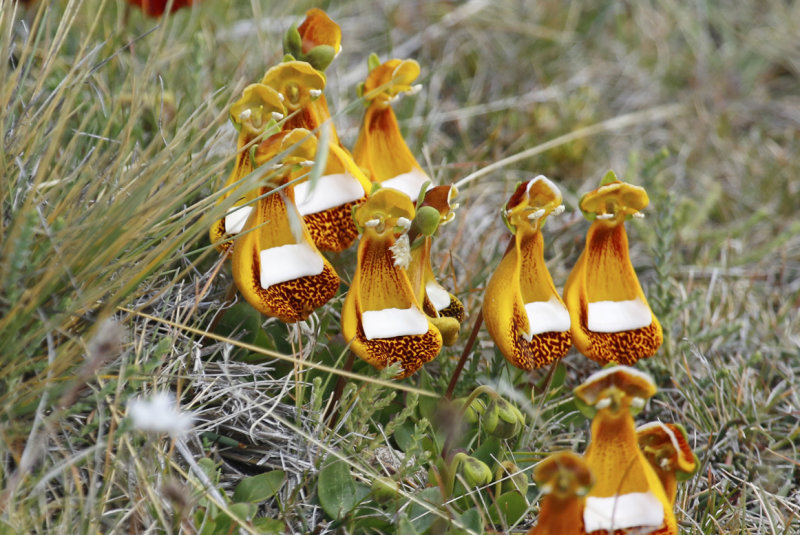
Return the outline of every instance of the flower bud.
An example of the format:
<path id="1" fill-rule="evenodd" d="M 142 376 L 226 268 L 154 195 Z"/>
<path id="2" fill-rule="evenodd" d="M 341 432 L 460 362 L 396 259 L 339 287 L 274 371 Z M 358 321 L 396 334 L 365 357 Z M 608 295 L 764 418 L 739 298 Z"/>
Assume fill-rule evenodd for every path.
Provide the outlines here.
<path id="1" fill-rule="evenodd" d="M 432 206 L 422 206 L 417 209 L 414 220 L 414 224 L 419 230 L 422 235 L 427 236 L 432 236 L 437 229 L 440 223 L 441 215 L 439 211 Z"/>
<path id="2" fill-rule="evenodd" d="M 524 495 L 527 491 L 529 483 L 527 474 L 521 471 L 517 465 L 510 461 L 502 461 L 495 474 L 495 480 L 502 480 L 501 493 L 512 491 L 516 491 Z"/>
<path id="3" fill-rule="evenodd" d="M 397 482 L 390 478 L 386 477 L 378 477 L 373 480 L 371 487 L 371 495 L 376 502 L 381 504 L 389 502 L 399 496 L 399 488 Z"/>
<path id="4" fill-rule="evenodd" d="M 488 465 L 476 458 L 465 455 L 462 459 L 459 470 L 467 485 L 471 487 L 487 485 L 492 481 L 493 477 L 492 472 Z"/>
<path id="5" fill-rule="evenodd" d="M 302 52 L 302 39 L 296 25 L 292 25 L 284 36 L 283 42 L 284 54 L 289 54 L 295 57 L 299 57 Z"/>
<path id="6" fill-rule="evenodd" d="M 510 438 L 519 433 L 524 422 L 524 417 L 519 410 L 507 401 L 501 398 L 496 398 L 491 401 L 482 419 L 483 426 L 489 434 L 498 438 L 505 439 Z"/>
<path id="7" fill-rule="evenodd" d="M 336 50 L 330 45 L 321 44 L 316 46 L 310 50 L 304 55 L 303 59 L 310 64 L 317 70 L 322 72 L 327 68 L 336 56 Z"/>

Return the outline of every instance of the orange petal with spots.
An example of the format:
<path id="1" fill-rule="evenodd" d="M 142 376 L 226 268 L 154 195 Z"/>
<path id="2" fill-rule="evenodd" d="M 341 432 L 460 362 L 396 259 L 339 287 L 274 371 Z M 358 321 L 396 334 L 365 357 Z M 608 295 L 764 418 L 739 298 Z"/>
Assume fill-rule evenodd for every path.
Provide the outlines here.
<path id="1" fill-rule="evenodd" d="M 596 504 L 602 502 L 606 513 L 613 512 L 616 519 L 626 518 L 627 526 L 621 526 L 620 533 L 638 533 L 637 529 L 646 527 L 656 533 L 677 534 L 676 522 L 672 507 L 656 474 L 638 447 L 632 411 L 655 392 L 655 386 L 648 374 L 623 366 L 617 366 L 596 372 L 575 390 L 575 394 L 582 402 L 594 407 L 596 411 L 591 427 L 591 440 L 584 457 L 595 479 L 595 484 L 588 494 L 584 516 L 588 532 L 593 526 L 589 522 L 590 513 L 598 508 Z M 614 508 L 618 504 L 624 508 L 628 496 L 639 496 L 646 495 L 653 510 L 619 510 L 619 516 Z M 660 518 L 659 524 L 636 524 L 636 518 Z M 606 533 L 606 529 L 598 529 L 592 533 Z M 640 501 L 638 507 L 643 507 Z"/>
<path id="2" fill-rule="evenodd" d="M 533 180 L 520 184 L 504 208 L 504 216 L 515 237 L 489 281 L 484 295 L 483 314 L 487 329 L 505 358 L 516 367 L 527 370 L 548 365 L 563 357 L 571 346 L 568 312 L 557 292 L 543 257 L 543 237 L 540 229 L 546 217 L 561 207 L 561 193 L 554 184 L 541 175 Z"/>
<path id="3" fill-rule="evenodd" d="M 442 335 L 425 316 L 415 296 L 405 270 L 396 265 L 391 248 L 403 228 L 400 218 L 411 220 L 414 215 L 414 206 L 407 197 L 393 190 L 379 190 L 355 211 L 355 219 L 364 231 L 358 249 L 356 272 L 342 310 L 342 332 L 354 353 L 375 367 L 382 368 L 397 362 L 401 363 L 402 369 L 398 378 L 405 377 L 412 374 L 438 354 L 442 345 Z M 391 336 L 368 336 L 364 323 L 366 314 L 406 311 L 423 325 L 416 334 L 398 332 Z M 394 326 L 378 325 L 382 328 Z"/>
<path id="4" fill-rule="evenodd" d="M 610 332 L 600 332 L 590 329 L 589 317 L 590 303 L 603 302 L 639 302 L 649 310 L 649 306 L 629 258 L 627 234 L 623 222 L 616 224 L 597 219 L 591 225 L 587 235 L 585 248 L 569 277 L 564 290 L 564 299 L 570 312 L 573 343 L 580 352 L 592 359 L 602 363 L 635 364 L 639 359 L 654 355 L 661 344 L 663 338 L 661 326 L 656 317 L 650 312 L 651 324 L 641 327 Z"/>
<path id="5" fill-rule="evenodd" d="M 295 221 L 302 221 L 290 198 L 277 192 L 272 192 L 267 188 L 261 188 L 259 192 L 263 197 L 258 200 L 244 230 L 235 240 L 232 260 L 234 280 L 239 290 L 248 302 L 263 314 L 276 317 L 288 323 L 304 320 L 315 310 L 332 298 L 338 290 L 340 280 L 333 268 L 319 253 L 305 230 L 299 243 L 294 237 L 288 210 L 295 210 Z M 265 286 L 261 283 L 264 271 L 273 266 L 262 265 L 262 252 L 282 246 L 300 246 L 315 254 L 322 268 L 318 273 L 290 278 Z"/>
<path id="6" fill-rule="evenodd" d="M 346 150 L 331 142 L 324 172 L 312 190 L 310 184 L 306 186 L 310 190 L 305 190 L 303 186 L 295 185 L 302 194 L 307 191 L 308 202 L 304 204 L 305 199 L 298 199 L 298 206 L 312 238 L 318 249 L 335 252 L 340 252 L 350 247 L 359 234 L 352 216 L 354 207 L 365 201 L 370 190 L 370 182 Z M 346 190 L 347 196 L 342 203 L 320 210 L 313 207 L 315 198 L 342 199 L 340 190 Z M 322 205 L 328 206 L 330 202 Z"/>

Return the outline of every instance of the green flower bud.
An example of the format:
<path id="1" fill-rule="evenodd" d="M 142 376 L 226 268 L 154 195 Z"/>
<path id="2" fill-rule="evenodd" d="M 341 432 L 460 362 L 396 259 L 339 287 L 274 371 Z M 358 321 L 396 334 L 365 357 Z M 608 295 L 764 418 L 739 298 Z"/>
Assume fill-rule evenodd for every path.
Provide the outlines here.
<path id="1" fill-rule="evenodd" d="M 507 401 L 501 398 L 496 398 L 491 401 L 482 419 L 483 426 L 489 434 L 498 438 L 505 439 L 510 438 L 519 433 L 524 422 L 524 418 L 518 409 Z"/>
<path id="2" fill-rule="evenodd" d="M 436 231 L 440 222 L 441 216 L 438 210 L 431 206 L 421 206 L 416 213 L 413 223 L 423 236 L 432 236 Z"/>
<path id="3" fill-rule="evenodd" d="M 524 496 L 528 489 L 529 483 L 527 474 L 521 471 L 517 465 L 510 461 L 502 461 L 495 474 L 495 480 L 502 480 L 501 493 L 516 491 L 520 493 Z"/>
<path id="4" fill-rule="evenodd" d="M 304 55 L 303 59 L 314 67 L 317 71 L 325 71 L 336 56 L 335 50 L 331 45 L 318 45 L 311 49 L 308 53 Z"/>
<path id="5" fill-rule="evenodd" d="M 400 496 L 398 483 L 387 477 L 378 477 L 373 480 L 371 487 L 371 494 L 374 500 L 378 503 L 384 504 L 393 500 Z"/>
<path id="6" fill-rule="evenodd" d="M 302 39 L 296 25 L 292 25 L 284 36 L 283 41 L 284 54 L 289 54 L 295 57 L 299 57 L 302 52 Z"/>
<path id="7" fill-rule="evenodd" d="M 461 461 L 459 471 L 467 485 L 471 487 L 488 485 L 492 480 L 493 476 L 490 467 L 478 459 L 465 455 Z"/>

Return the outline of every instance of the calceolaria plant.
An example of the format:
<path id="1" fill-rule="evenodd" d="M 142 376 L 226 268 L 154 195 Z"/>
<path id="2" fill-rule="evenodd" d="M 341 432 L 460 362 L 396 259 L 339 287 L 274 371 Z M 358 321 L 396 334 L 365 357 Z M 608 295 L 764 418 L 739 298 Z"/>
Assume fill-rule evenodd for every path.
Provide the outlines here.
<path id="1" fill-rule="evenodd" d="M 638 446 L 633 415 L 643 409 L 647 400 L 656 393 L 656 386 L 647 374 L 625 366 L 614 366 L 595 373 L 574 390 L 576 401 L 583 411 L 593 416 L 591 427 L 591 440 L 583 458 L 595 478 L 595 484 L 587 496 L 583 516 L 586 533 L 611 534 L 655 533 L 666 535 L 677 535 L 677 526 L 672 506 L 658 477 Z"/>
<path id="2" fill-rule="evenodd" d="M 369 63 L 370 71 L 359 91 L 367 106 L 353 154 L 358 165 L 367 170 L 372 181 L 380 183 L 382 187 L 396 189 L 406 194 L 415 202 L 422 188 L 430 179 L 421 167 L 407 145 L 400 131 L 396 116 L 391 105 L 400 95 L 418 92 L 420 86 L 412 85 L 420 73 L 419 64 L 413 60 L 393 59 L 379 65 L 376 57 L 372 56 Z"/>
<path id="3" fill-rule="evenodd" d="M 424 364 L 437 356 L 442 346 L 442 335 L 425 314 L 415 295 L 406 271 L 410 260 L 410 247 L 407 234 L 415 215 L 414 206 L 406 194 L 394 189 L 378 188 L 366 202 L 355 207 L 353 216 L 362 235 L 358 247 L 357 268 L 341 312 L 342 332 L 352 351 L 362 359 L 381 369 L 396 362 L 401 363 L 402 370 L 398 378 L 413 374 Z"/>
<path id="4" fill-rule="evenodd" d="M 694 474 L 698 467 L 699 463 L 689 444 L 685 428 L 679 424 L 656 422 L 652 422 L 638 427 L 636 431 L 638 443 L 640 448 L 660 479 L 670 503 L 674 506 L 677 493 L 677 482 L 688 479 Z"/>
<path id="5" fill-rule="evenodd" d="M 223 193 L 217 201 L 218 205 L 222 203 L 231 195 L 237 195 L 237 200 L 224 217 L 214 223 L 210 230 L 210 240 L 221 251 L 227 251 L 232 243 L 232 238 L 242 230 L 253 208 L 256 191 L 252 188 L 244 193 L 237 187 L 254 169 L 254 153 L 258 139 L 267 133 L 276 133 L 280 130 L 275 121 L 281 121 L 286 113 L 281 95 L 271 87 L 258 83 L 245 87 L 242 97 L 230 107 L 230 119 L 238 132 L 237 141 L 237 154 L 233 169 L 224 187 Z"/>
<path id="6" fill-rule="evenodd" d="M 581 211 L 592 222 L 588 231 L 584 250 L 571 272 L 564 289 L 564 300 L 570 313 L 573 345 L 584 355 L 601 363 L 635 364 L 639 359 L 654 355 L 662 342 L 662 328 L 650 308 L 630 260 L 625 221 L 634 217 L 643 217 L 642 211 L 650 201 L 644 188 L 619 181 L 613 171 L 609 171 L 603 179 L 599 188 L 584 195 L 580 202 Z"/>
<path id="7" fill-rule="evenodd" d="M 303 128 L 312 132 L 322 140 L 328 138 L 328 150 L 332 151 L 339 165 L 325 171 L 316 181 L 307 180 L 297 185 L 295 191 L 297 206 L 318 249 L 337 252 L 348 248 L 355 240 L 358 234 L 351 216 L 353 207 L 364 200 L 370 185 L 369 181 L 353 160 L 349 152 L 340 145 L 322 92 L 325 86 L 325 75 L 306 62 L 290 60 L 269 69 L 261 82 L 275 89 L 280 95 L 289 115 L 283 125 L 284 129 Z M 327 137 L 321 137 L 322 128 L 330 132 Z"/>
<path id="8" fill-rule="evenodd" d="M 570 327 L 570 316 L 556 289 L 544 260 L 542 226 L 549 215 L 563 212 L 562 196 L 556 185 L 545 177 L 540 175 L 531 180 L 520 184 L 503 209 L 503 217 L 514 238 L 486 287 L 483 304 L 483 315 L 488 331 L 506 359 L 515 366 L 527 370 L 551 364 L 565 355 L 571 346 Z"/>
<path id="9" fill-rule="evenodd" d="M 422 193 L 423 197 L 418 205 L 409 235 L 411 246 L 411 256 L 407 272 L 416 297 L 426 315 L 442 334 L 444 344 L 449 346 L 455 343 L 465 314 L 463 305 L 457 297 L 445 289 L 436 279 L 431 263 L 431 249 L 434 237 L 439 228 L 453 220 L 458 204 L 452 202 L 457 193 L 455 186 L 437 186 Z"/>
<path id="10" fill-rule="evenodd" d="M 533 476 L 543 497 L 541 501 L 537 523 L 526 535 L 585 535 L 583 518 L 586 496 L 594 483 L 591 471 L 583 458 L 571 452 L 557 452 L 549 456 L 536 466 Z"/>
<path id="11" fill-rule="evenodd" d="M 338 290 L 339 278 L 331 265 L 318 251 L 295 205 L 293 188 L 288 184 L 299 175 L 307 172 L 308 165 L 315 157 L 317 150 L 316 138 L 306 129 L 294 129 L 273 135 L 259 145 L 254 155 L 255 167 L 280 157 L 280 163 L 276 169 L 271 169 L 270 180 L 264 180 L 257 192 L 257 199 L 244 227 L 234 242 L 232 260 L 234 280 L 239 290 L 248 302 L 263 314 L 276 317 L 285 322 L 294 322 L 306 319 L 314 310 L 328 301 Z"/>

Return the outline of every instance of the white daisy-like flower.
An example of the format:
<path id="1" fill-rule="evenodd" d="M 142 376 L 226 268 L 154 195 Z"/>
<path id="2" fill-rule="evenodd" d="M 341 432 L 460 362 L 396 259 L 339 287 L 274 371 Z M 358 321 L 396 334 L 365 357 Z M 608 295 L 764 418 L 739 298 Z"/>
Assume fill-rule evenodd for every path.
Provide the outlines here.
<path id="1" fill-rule="evenodd" d="M 192 427 L 194 419 L 194 413 L 179 410 L 176 404 L 174 396 L 168 392 L 157 392 L 148 399 L 138 397 L 128 402 L 128 414 L 132 421 L 133 426 L 140 431 L 158 433 L 167 433 L 174 438 L 188 432 Z"/>

